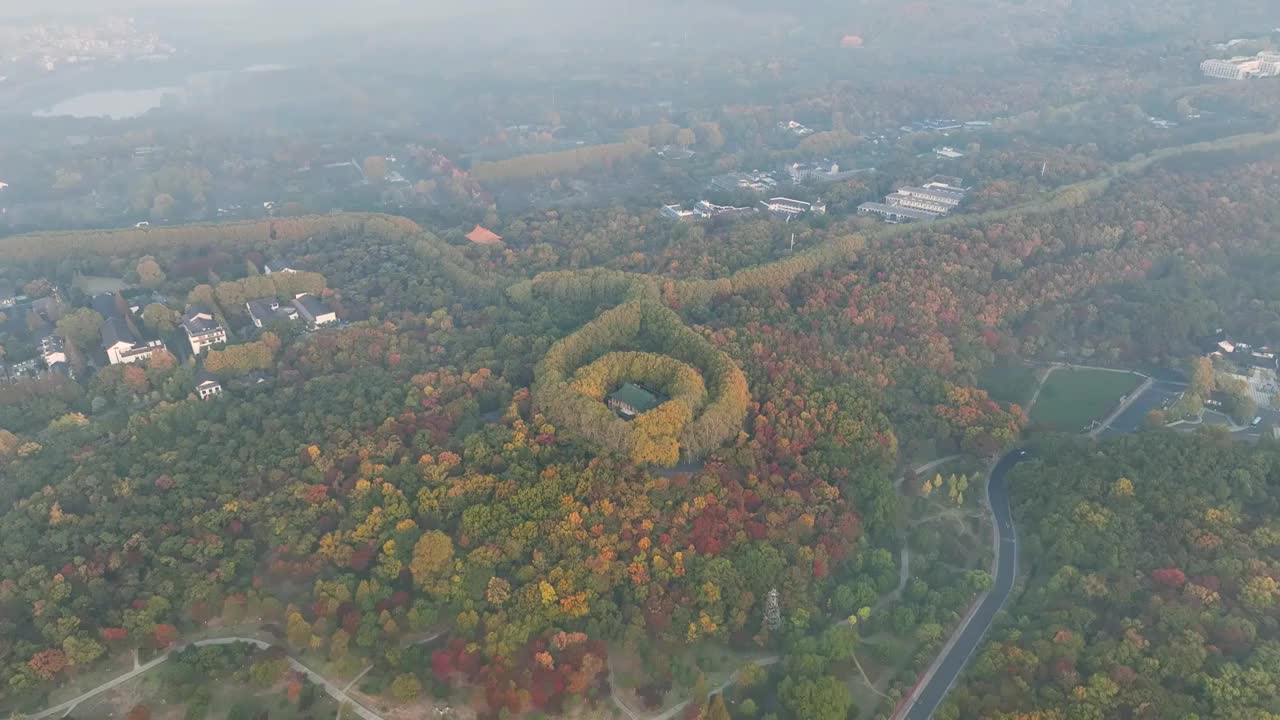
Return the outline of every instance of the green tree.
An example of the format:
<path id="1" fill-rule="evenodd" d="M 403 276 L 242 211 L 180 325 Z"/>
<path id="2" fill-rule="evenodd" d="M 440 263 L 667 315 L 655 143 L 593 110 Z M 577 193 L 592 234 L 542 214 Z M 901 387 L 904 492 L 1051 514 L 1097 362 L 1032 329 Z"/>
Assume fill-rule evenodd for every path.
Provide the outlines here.
<path id="1" fill-rule="evenodd" d="M 81 347 L 94 347 L 98 343 L 104 319 L 102 315 L 90 308 L 80 308 L 62 317 L 56 324 L 56 330 L 59 335 Z"/>
<path id="2" fill-rule="evenodd" d="M 410 702 L 417 699 L 421 695 L 422 689 L 421 683 L 415 675 L 411 674 L 401 674 L 396 677 L 391 684 L 390 689 L 391 696 L 401 702 Z"/>
<path id="3" fill-rule="evenodd" d="M 789 676 L 783 680 L 778 689 L 780 702 L 790 717 L 796 720 L 845 720 L 853 701 L 848 688 L 835 678 L 828 675 L 815 679 L 796 680 Z"/>

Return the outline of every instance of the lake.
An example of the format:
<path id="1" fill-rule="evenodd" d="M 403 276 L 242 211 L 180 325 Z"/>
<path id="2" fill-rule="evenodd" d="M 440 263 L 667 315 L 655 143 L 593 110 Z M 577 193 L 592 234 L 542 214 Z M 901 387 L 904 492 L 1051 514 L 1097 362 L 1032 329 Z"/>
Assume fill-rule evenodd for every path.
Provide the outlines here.
<path id="1" fill-rule="evenodd" d="M 47 109 L 35 112 L 34 116 L 43 118 L 65 116 L 80 118 L 105 117 L 112 119 L 125 119 L 139 116 L 153 109 L 161 107 L 167 96 L 184 94 L 180 87 L 160 87 L 150 89 L 109 91 L 85 93 L 62 101 Z"/>

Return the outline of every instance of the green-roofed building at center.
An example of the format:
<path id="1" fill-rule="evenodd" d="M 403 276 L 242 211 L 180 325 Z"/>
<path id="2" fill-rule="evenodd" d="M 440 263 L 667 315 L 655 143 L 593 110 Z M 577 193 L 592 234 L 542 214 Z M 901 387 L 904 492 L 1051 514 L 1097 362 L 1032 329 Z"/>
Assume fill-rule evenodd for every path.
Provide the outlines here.
<path id="1" fill-rule="evenodd" d="M 660 398 L 653 393 L 633 383 L 625 383 L 607 398 L 607 405 L 625 419 L 632 419 L 639 415 L 654 409 L 661 404 Z"/>

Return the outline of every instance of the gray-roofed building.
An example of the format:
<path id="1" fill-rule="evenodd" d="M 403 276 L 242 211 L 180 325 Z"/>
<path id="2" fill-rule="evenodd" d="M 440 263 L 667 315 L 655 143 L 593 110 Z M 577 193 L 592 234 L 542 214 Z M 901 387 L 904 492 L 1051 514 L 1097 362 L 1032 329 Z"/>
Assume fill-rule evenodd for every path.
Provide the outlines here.
<path id="1" fill-rule="evenodd" d="M 886 196 L 884 203 L 870 202 L 864 203 L 858 207 L 858 215 L 879 215 L 888 222 L 895 223 L 934 219 L 947 215 L 958 207 L 967 195 L 967 189 L 960 186 L 962 180 L 946 176 L 935 176 L 921 186 L 905 186 Z"/>
<path id="2" fill-rule="evenodd" d="M 104 319 L 114 317 L 122 317 L 117 305 L 115 293 L 102 293 L 91 297 L 91 305 L 93 309 L 103 316 Z"/>
<path id="3" fill-rule="evenodd" d="M 196 372 L 195 381 L 195 388 L 198 395 L 201 400 L 206 400 L 221 393 L 223 389 L 221 383 L 214 375 L 203 369 Z"/>
<path id="4" fill-rule="evenodd" d="M 263 275 L 270 275 L 276 273 L 292 274 L 297 272 L 296 265 L 290 261 L 280 257 L 276 257 L 265 262 L 262 269 Z"/>
<path id="5" fill-rule="evenodd" d="M 955 207 L 961 203 L 965 196 L 965 191 L 938 184 L 931 184 L 923 186 L 907 186 L 899 188 L 895 195 L 920 199 Z"/>
<path id="6" fill-rule="evenodd" d="M 101 331 L 103 346 L 110 364 L 131 363 L 147 360 L 156 352 L 166 348 L 161 340 L 143 342 L 136 337 L 125 320 L 113 315 L 104 322 Z"/>
<path id="7" fill-rule="evenodd" d="M 891 205 L 901 206 L 917 210 L 933 213 L 940 216 L 949 213 L 957 204 L 939 201 L 931 197 L 912 193 L 909 188 L 887 195 L 884 203 Z"/>
<path id="8" fill-rule="evenodd" d="M 307 293 L 301 293 L 294 298 L 293 305 L 304 320 L 311 326 L 321 326 L 337 322 L 336 313 L 331 309 L 317 296 Z"/>
<path id="9" fill-rule="evenodd" d="M 262 328 L 269 323 L 277 321 L 288 321 L 297 320 L 299 316 L 298 311 L 290 305 L 283 305 L 274 298 L 263 298 L 246 302 L 246 307 L 251 320 L 256 328 Z"/>
<path id="10" fill-rule="evenodd" d="M 658 396 L 644 388 L 632 383 L 625 383 L 607 398 L 607 405 L 625 419 L 631 419 L 639 415 L 654 409 L 660 405 L 661 401 Z"/>
<path id="11" fill-rule="evenodd" d="M 182 317 L 181 324 L 185 332 L 194 355 L 199 355 L 203 349 L 212 346 L 227 343 L 227 332 L 216 319 L 212 311 L 206 307 L 197 305 L 190 308 Z"/>

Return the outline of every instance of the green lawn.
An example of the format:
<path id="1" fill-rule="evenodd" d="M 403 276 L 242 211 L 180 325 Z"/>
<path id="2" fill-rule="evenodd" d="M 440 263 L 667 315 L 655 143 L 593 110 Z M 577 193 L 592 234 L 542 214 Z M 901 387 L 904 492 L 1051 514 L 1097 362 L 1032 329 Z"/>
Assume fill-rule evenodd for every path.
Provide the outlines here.
<path id="1" fill-rule="evenodd" d="M 1027 403 L 1034 389 L 1036 378 L 1036 367 L 1014 360 L 998 362 L 995 366 L 984 369 L 978 376 L 978 386 L 989 394 L 992 399 L 1002 403 L 1016 403 L 1020 405 Z"/>
<path id="2" fill-rule="evenodd" d="M 1031 420 L 1034 425 L 1064 432 L 1081 432 L 1092 420 L 1100 420 L 1119 402 L 1121 397 L 1131 392 L 1141 385 L 1142 379 L 1134 374 L 1091 370 L 1058 369 L 1051 374 L 1042 389 L 1038 399 L 1031 411 Z"/>

